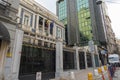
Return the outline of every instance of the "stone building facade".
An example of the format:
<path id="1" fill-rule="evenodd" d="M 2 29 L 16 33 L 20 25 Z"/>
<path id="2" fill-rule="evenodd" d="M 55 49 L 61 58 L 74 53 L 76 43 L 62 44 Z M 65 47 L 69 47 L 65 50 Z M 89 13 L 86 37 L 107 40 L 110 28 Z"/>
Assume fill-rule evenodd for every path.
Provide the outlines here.
<path id="1" fill-rule="evenodd" d="M 48 78 L 53 78 L 55 77 L 56 65 L 56 41 L 59 40 L 64 44 L 65 42 L 65 29 L 63 24 L 59 21 L 57 16 L 39 4 L 33 0 L 20 0 L 19 10 L 18 14 L 19 20 L 18 18 L 19 29 L 23 30 L 24 32 L 23 38 L 21 55 L 16 55 L 21 58 L 18 58 L 17 60 L 19 67 L 16 66 L 17 70 L 18 70 L 16 73 L 17 76 L 16 79 L 23 80 L 35 80 L 35 77 L 37 72 L 41 72 L 42 74 L 42 79 L 45 80 L 50 79 Z"/>
<path id="2" fill-rule="evenodd" d="M 18 11 L 19 4 L 19 0 L 0 0 L 0 80 L 14 80 L 10 78 L 12 77 L 11 73 L 13 73 L 13 67 L 12 69 L 14 62 L 15 56 L 13 55 L 18 54 L 14 51 L 16 51 L 16 47 L 14 46 L 16 46 L 18 33 L 19 31 L 22 35 L 23 32 L 21 30 L 17 29 L 17 19 L 18 17 L 16 15 Z M 18 51 L 22 50 L 21 49 L 21 47 L 19 47 Z"/>

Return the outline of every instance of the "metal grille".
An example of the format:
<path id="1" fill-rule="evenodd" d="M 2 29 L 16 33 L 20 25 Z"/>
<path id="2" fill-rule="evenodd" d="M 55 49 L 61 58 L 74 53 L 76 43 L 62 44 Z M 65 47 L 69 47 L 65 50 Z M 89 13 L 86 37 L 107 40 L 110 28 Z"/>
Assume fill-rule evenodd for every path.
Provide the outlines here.
<path id="1" fill-rule="evenodd" d="M 23 45 L 22 48 L 21 62 L 20 64 L 19 79 L 22 80 L 35 80 L 36 78 L 36 74 L 37 72 L 41 72 L 42 74 L 42 80 L 47 80 L 53 78 L 55 78 L 55 50 L 43 48 L 39 48 L 26 45 Z"/>

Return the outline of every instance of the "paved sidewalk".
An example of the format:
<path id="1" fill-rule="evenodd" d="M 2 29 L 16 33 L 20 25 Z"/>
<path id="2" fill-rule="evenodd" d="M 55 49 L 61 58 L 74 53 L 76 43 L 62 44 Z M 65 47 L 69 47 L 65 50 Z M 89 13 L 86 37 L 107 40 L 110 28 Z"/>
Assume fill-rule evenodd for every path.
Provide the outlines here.
<path id="1" fill-rule="evenodd" d="M 120 68 L 116 70 L 115 75 L 113 78 L 113 80 L 120 80 Z"/>
<path id="2" fill-rule="evenodd" d="M 93 73 L 93 68 L 90 68 L 81 70 L 80 71 L 75 73 L 75 76 L 76 80 L 88 80 L 88 73 L 90 73 L 88 72 Z"/>
<path id="3" fill-rule="evenodd" d="M 74 76 L 75 80 L 88 80 L 88 75 L 89 71 L 91 73 L 93 73 L 93 68 L 87 68 L 89 69 L 85 69 L 77 71 L 70 71 L 65 73 L 68 73 L 68 75 L 64 77 L 62 77 L 64 78 L 60 80 L 63 80 L 72 80 L 70 74 L 70 72 L 74 72 Z M 54 79 L 50 79 L 53 80 L 59 80 L 58 78 Z M 64 75 L 64 74 L 63 73 L 63 75 Z"/>
<path id="4" fill-rule="evenodd" d="M 75 80 L 88 80 L 88 75 L 89 71 L 91 73 L 93 73 L 93 68 L 87 68 L 89 69 L 85 69 L 78 71 L 73 71 L 75 75 Z M 118 69 L 117 69 L 115 73 L 115 78 L 114 76 L 113 80 L 120 80 L 120 68 Z M 70 75 L 66 78 L 62 79 L 63 80 L 71 80 L 69 79 Z M 53 80 L 60 80 L 58 79 L 50 79 Z M 71 70 L 71 72 L 72 72 L 72 71 Z"/>

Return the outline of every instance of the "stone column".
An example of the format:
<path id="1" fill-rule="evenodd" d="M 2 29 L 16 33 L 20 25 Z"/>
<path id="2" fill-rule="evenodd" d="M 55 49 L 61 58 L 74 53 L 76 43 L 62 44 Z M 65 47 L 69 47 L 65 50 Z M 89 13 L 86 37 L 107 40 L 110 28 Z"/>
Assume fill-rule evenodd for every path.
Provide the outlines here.
<path id="1" fill-rule="evenodd" d="M 50 33 L 50 22 L 49 20 L 48 27 L 48 36 L 52 35 Z"/>
<path id="2" fill-rule="evenodd" d="M 39 33 L 39 14 L 37 14 L 36 25 L 36 32 Z"/>
<path id="3" fill-rule="evenodd" d="M 59 40 L 57 40 L 56 43 L 56 75 L 55 73 L 56 78 L 58 77 L 62 77 L 61 76 L 63 72 L 63 42 Z"/>
<path id="4" fill-rule="evenodd" d="M 19 7 L 17 16 L 21 16 L 22 18 L 21 13 L 22 11 L 20 7 Z M 20 18 L 19 19 L 18 17 L 17 22 L 20 23 Z"/>
<path id="5" fill-rule="evenodd" d="M 33 14 L 33 20 L 32 21 L 33 25 L 32 23 L 32 28 L 35 29 L 34 25 L 35 23 L 35 14 Z"/>
<path id="6" fill-rule="evenodd" d="M 76 51 L 75 62 L 76 60 L 75 65 L 75 66 L 79 72 L 80 68 L 79 63 L 79 47 L 76 46 L 74 47 Z"/>
<path id="7" fill-rule="evenodd" d="M 57 28 L 55 23 L 54 21 L 53 33 L 53 38 L 57 37 L 56 36 L 56 28 Z"/>
<path id="8" fill-rule="evenodd" d="M 12 65 L 13 63 L 12 68 L 12 80 L 18 80 L 19 71 L 20 63 L 21 55 L 22 49 L 21 51 L 22 47 L 23 33 L 24 32 L 20 30 L 16 30 L 15 41 L 13 52 L 13 56 L 12 63 L 13 61 Z"/>
<path id="9" fill-rule="evenodd" d="M 84 48 L 84 52 L 85 56 L 84 54 L 85 58 L 85 68 L 87 69 L 88 68 L 87 61 L 87 57 L 86 48 Z"/>
<path id="10" fill-rule="evenodd" d="M 43 17 L 43 21 L 42 30 L 43 35 L 45 35 L 45 19 Z"/>

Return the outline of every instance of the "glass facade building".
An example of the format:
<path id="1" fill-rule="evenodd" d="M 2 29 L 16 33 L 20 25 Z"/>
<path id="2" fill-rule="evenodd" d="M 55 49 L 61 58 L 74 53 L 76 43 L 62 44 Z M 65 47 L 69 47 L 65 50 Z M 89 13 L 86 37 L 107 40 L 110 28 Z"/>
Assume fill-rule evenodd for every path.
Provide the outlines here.
<path id="1" fill-rule="evenodd" d="M 90 12 L 88 0 L 77 0 L 77 4 L 76 2 L 77 6 L 77 13 L 78 23 L 80 38 L 80 46 L 87 45 L 89 40 L 91 40 L 93 36 L 92 35 L 92 29 L 90 16 Z M 60 21 L 64 23 L 65 26 L 67 26 L 67 18 L 68 20 L 67 15 L 68 17 L 67 12 L 67 1 L 65 0 L 60 0 L 56 3 L 58 3 L 57 6 L 57 11 L 58 9 L 57 14 L 58 16 Z"/>
<path id="2" fill-rule="evenodd" d="M 80 44 L 83 45 L 87 45 L 89 40 L 92 40 L 92 29 L 90 16 L 90 12 L 88 0 L 77 0 L 77 5 L 78 19 L 79 24 L 80 38 Z"/>
<path id="3" fill-rule="evenodd" d="M 61 0 L 63 1 L 58 1 L 59 4 L 57 4 L 57 9 L 58 7 L 57 11 L 58 9 L 57 13 L 59 17 L 58 17 L 61 22 L 65 25 L 65 39 L 67 44 L 68 42 L 68 37 L 66 36 L 67 34 L 67 7 L 66 0 Z"/>
<path id="4" fill-rule="evenodd" d="M 66 0 L 62 0 L 64 1 L 59 2 L 58 6 L 59 10 L 58 12 L 60 13 L 58 13 L 59 19 L 61 21 L 66 25 L 67 23 L 67 9 Z"/>

